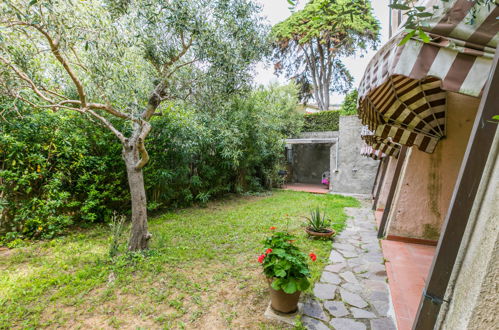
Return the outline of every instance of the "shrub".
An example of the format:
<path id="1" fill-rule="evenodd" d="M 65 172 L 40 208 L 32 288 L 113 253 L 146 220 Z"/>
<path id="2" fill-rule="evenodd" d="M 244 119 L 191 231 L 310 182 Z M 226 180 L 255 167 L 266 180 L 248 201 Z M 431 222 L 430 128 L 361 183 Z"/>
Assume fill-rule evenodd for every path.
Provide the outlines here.
<path id="1" fill-rule="evenodd" d="M 210 200 L 229 192 L 242 193 L 250 191 L 262 191 L 271 187 L 277 179 L 277 170 L 283 160 L 284 139 L 301 129 L 301 116 L 294 111 L 297 101 L 295 85 L 263 88 L 222 100 L 211 106 L 201 103 L 173 102 L 162 108 L 162 115 L 151 121 L 153 128 L 147 142 L 151 159 L 144 171 L 149 210 L 184 207 L 194 203 L 205 204 Z M 76 115 L 63 111 L 52 113 L 19 108 L 19 114 L 7 110 L 8 121 L 0 121 L 0 241 L 11 241 L 17 238 L 49 238 L 62 233 L 69 226 L 76 224 L 82 226 L 109 221 L 114 210 L 125 215 L 129 208 L 129 195 L 119 142 L 103 128 L 97 127 Z"/>
<path id="2" fill-rule="evenodd" d="M 0 240 L 3 236 L 11 240 L 17 237 L 34 238 L 49 238 L 62 233 L 64 229 L 76 221 L 91 222 L 100 221 L 110 215 L 111 209 L 115 206 L 127 204 L 128 197 L 124 179 L 124 174 L 119 157 L 119 151 L 113 143 L 104 143 L 113 138 L 81 119 L 68 113 L 51 113 L 20 109 L 22 117 L 13 116 L 7 121 L 0 121 L 0 177 L 2 181 L 0 187 Z"/>
<path id="3" fill-rule="evenodd" d="M 339 128 L 339 123 L 340 111 L 322 111 L 317 113 L 307 114 L 304 115 L 304 122 L 303 131 L 307 132 L 324 131 L 337 131 Z"/>

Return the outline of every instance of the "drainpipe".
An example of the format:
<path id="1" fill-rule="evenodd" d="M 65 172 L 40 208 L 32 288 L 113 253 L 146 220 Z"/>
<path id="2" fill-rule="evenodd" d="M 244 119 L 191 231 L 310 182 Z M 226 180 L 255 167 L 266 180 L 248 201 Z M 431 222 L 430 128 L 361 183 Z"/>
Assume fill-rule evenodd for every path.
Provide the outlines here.
<path id="1" fill-rule="evenodd" d="M 338 171 L 338 165 L 339 149 L 339 138 L 337 138 L 336 141 L 336 152 L 335 167 L 335 171 L 333 172 L 337 173 Z"/>

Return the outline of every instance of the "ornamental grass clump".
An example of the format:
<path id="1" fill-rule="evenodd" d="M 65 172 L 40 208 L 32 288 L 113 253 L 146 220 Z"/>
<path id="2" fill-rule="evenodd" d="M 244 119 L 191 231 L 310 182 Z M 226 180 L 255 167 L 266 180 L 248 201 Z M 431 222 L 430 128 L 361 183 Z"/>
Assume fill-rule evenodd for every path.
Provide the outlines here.
<path id="1" fill-rule="evenodd" d="M 320 208 L 316 208 L 316 209 L 310 211 L 310 217 L 305 217 L 307 220 L 307 224 L 309 229 L 315 232 L 320 233 L 327 233 L 332 231 L 328 228 L 330 221 L 326 216 L 326 212 L 321 212 Z"/>
<path id="2" fill-rule="evenodd" d="M 264 241 L 264 246 L 265 252 L 258 257 L 258 261 L 262 264 L 264 273 L 269 280 L 272 280 L 271 287 L 275 290 L 281 290 L 288 294 L 292 294 L 298 291 L 304 291 L 311 285 L 308 279 L 310 272 L 307 261 L 307 257 L 304 253 L 300 251 L 298 247 L 293 244 L 296 239 L 296 237 L 286 232 L 276 232 Z M 316 255 L 310 252 L 309 256 L 314 262 L 316 259 Z"/>

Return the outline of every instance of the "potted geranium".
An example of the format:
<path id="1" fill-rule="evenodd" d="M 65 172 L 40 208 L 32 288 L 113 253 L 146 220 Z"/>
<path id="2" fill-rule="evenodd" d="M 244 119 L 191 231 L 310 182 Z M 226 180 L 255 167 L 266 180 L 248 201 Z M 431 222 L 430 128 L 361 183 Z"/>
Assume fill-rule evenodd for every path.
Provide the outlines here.
<path id="1" fill-rule="evenodd" d="M 286 232 L 276 232 L 264 241 L 264 246 L 265 252 L 258 257 L 258 261 L 262 264 L 264 273 L 267 278 L 269 284 L 271 300 L 271 307 L 275 310 L 282 313 L 292 313 L 298 310 L 298 302 L 301 292 L 307 289 L 310 285 L 308 278 L 310 274 L 307 262 L 307 256 L 303 253 L 293 244 L 296 237 Z M 309 256 L 314 262 L 316 259 L 316 255 L 310 252 Z M 270 228 L 275 230 L 275 227 Z"/>

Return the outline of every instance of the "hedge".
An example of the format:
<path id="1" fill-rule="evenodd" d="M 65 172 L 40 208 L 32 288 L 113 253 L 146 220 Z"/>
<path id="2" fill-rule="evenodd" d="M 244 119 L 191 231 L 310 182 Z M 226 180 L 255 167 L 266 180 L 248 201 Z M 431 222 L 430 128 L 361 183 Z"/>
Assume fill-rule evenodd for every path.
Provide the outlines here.
<path id="1" fill-rule="evenodd" d="M 337 131 L 339 128 L 339 123 L 340 111 L 323 111 L 318 113 L 306 114 L 304 116 L 304 123 L 303 130 L 304 132 L 327 131 Z"/>

